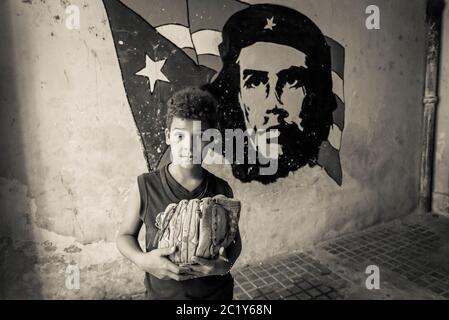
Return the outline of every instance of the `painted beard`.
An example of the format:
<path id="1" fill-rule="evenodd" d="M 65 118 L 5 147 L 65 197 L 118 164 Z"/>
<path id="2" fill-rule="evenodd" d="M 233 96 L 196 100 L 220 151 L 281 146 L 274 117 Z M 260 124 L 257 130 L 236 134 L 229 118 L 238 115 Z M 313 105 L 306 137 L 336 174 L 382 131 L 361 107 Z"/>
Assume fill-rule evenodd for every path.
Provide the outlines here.
<path id="1" fill-rule="evenodd" d="M 282 121 L 279 125 L 268 128 L 268 130 L 273 129 L 279 130 L 278 143 L 282 149 L 282 153 L 278 159 L 278 169 L 274 175 L 265 175 L 261 173 L 261 168 L 270 166 L 267 164 L 262 164 L 256 156 L 256 164 L 236 164 L 232 161 L 232 169 L 234 176 L 243 182 L 259 181 L 264 184 L 271 183 L 282 177 L 287 177 L 290 172 L 298 169 L 308 164 L 312 166 L 316 164 L 321 140 L 317 139 L 316 135 L 306 131 L 302 131 L 295 122 L 290 124 Z M 248 154 L 256 151 L 251 143 L 245 143 L 244 148 L 244 157 L 248 160 Z M 252 151 L 248 148 L 253 148 Z"/>

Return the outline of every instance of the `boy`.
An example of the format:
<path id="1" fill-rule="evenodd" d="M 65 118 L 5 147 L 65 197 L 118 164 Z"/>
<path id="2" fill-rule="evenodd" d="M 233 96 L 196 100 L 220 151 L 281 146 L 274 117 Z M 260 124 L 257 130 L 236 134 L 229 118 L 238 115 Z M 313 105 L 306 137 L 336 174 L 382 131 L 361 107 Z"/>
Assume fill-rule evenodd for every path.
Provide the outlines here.
<path id="1" fill-rule="evenodd" d="M 168 101 L 166 140 L 171 150 L 171 163 L 165 165 L 156 171 L 140 175 L 129 197 L 127 211 L 124 216 L 117 240 L 117 246 L 120 252 L 145 272 L 145 285 L 148 299 L 195 299 L 232 300 L 233 294 L 234 280 L 229 272 L 241 252 L 241 240 L 238 230 L 234 242 L 225 250 L 221 247 L 218 259 L 210 260 L 194 257 L 196 264 L 188 267 L 179 267 L 166 258 L 178 248 L 158 249 L 152 245 L 157 231 L 155 224 L 157 214 L 164 211 L 169 203 L 178 203 L 184 199 L 211 197 L 220 193 L 232 199 L 233 193 L 228 183 L 212 174 L 193 161 L 194 136 L 193 127 L 194 121 L 201 121 L 201 129 L 207 129 L 215 126 L 214 116 L 216 108 L 216 102 L 210 93 L 197 88 L 189 88 L 177 93 Z M 146 226 L 146 253 L 141 250 L 137 239 L 142 223 Z M 201 151 L 206 146 L 206 142 L 201 142 Z"/>

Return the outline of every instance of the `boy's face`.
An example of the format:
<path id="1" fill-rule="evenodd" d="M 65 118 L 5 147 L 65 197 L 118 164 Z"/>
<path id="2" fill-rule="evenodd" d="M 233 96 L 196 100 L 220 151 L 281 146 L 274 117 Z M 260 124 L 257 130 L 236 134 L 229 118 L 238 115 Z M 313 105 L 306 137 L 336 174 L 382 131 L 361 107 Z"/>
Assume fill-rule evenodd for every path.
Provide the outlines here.
<path id="1" fill-rule="evenodd" d="M 173 117 L 170 128 L 165 129 L 166 141 L 167 145 L 170 145 L 171 149 L 171 159 L 173 164 L 179 165 L 187 169 L 199 164 L 194 162 L 194 152 L 202 152 L 207 143 L 201 139 L 203 131 L 209 128 L 208 124 L 203 121 L 179 118 L 177 117 Z M 194 131 L 199 129 L 199 124 L 201 124 L 201 131 L 196 132 Z M 201 154 L 196 156 L 196 159 L 201 159 Z M 195 146 L 198 151 L 193 151 Z"/>

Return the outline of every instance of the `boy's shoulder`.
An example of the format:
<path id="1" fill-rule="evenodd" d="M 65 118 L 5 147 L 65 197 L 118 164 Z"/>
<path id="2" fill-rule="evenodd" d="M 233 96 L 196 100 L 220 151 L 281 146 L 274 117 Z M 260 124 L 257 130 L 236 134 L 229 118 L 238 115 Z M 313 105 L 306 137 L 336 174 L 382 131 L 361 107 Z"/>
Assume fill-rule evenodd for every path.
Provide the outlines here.
<path id="1" fill-rule="evenodd" d="M 162 169 L 153 170 L 155 171 L 144 172 L 138 175 L 138 181 L 149 181 L 157 179 L 159 180 L 160 178 L 160 170 Z"/>

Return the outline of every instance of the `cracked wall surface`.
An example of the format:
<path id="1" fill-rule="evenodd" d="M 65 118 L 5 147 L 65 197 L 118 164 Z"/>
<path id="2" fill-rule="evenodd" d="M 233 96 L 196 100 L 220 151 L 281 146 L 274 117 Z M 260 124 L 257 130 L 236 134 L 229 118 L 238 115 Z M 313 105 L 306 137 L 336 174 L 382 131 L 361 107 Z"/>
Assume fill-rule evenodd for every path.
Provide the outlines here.
<path id="1" fill-rule="evenodd" d="M 142 154 L 141 147 L 121 84 L 120 75 L 104 13 L 100 3 L 88 1 L 78 3 L 83 10 L 80 30 L 68 30 L 64 24 L 66 3 L 57 1 L 1 1 L 0 10 L 3 19 L 1 38 L 7 49 L 1 51 L 2 99 L 2 146 L 0 178 L 1 211 L 1 296 L 7 298 L 112 298 L 122 294 L 135 292 L 142 284 L 142 276 L 136 268 L 125 262 L 115 247 L 114 241 L 127 195 L 138 174 L 145 171 L 146 166 Z M 76 265 L 80 271 L 80 290 L 68 290 L 65 286 L 67 265 Z"/>
<path id="2" fill-rule="evenodd" d="M 147 170 L 142 148 L 125 94 L 105 12 L 100 1 L 69 1 L 81 8 L 81 30 L 68 30 L 65 25 L 67 1 L 31 0 L 0 1 L 0 38 L 2 45 L 0 53 L 1 100 L 0 207 L 0 298 L 85 299 L 112 298 L 143 291 L 143 274 L 118 254 L 114 241 L 128 193 L 138 174 Z M 407 214 L 415 209 L 418 190 L 418 176 L 425 42 L 425 0 L 378 1 L 381 11 L 381 30 L 368 31 L 365 27 L 365 7 L 372 3 L 366 1 L 332 0 L 309 1 L 275 1 L 300 10 L 315 21 L 325 33 L 346 46 L 346 73 L 345 78 L 346 122 L 341 153 L 344 184 L 340 187 L 319 168 L 305 168 L 269 187 L 258 183 L 242 184 L 233 178 L 229 167 L 208 167 L 216 174 L 227 179 L 243 203 L 240 227 L 244 244 L 239 265 L 289 251 Z M 66 268 L 74 264 L 80 269 L 80 290 L 69 290 L 66 286 Z"/>

